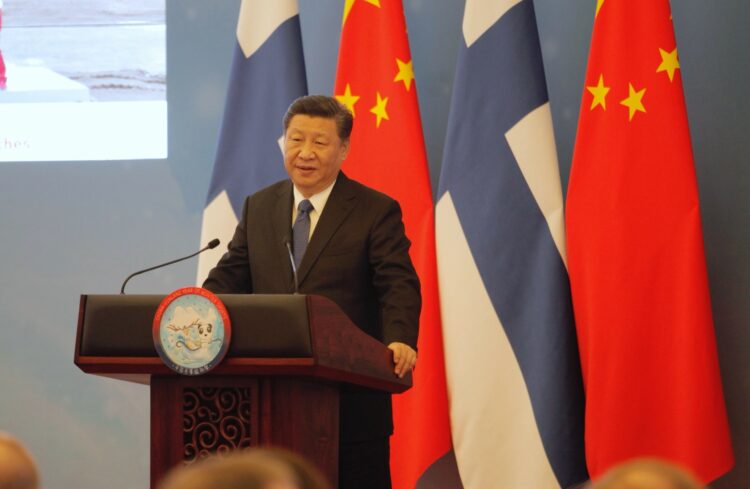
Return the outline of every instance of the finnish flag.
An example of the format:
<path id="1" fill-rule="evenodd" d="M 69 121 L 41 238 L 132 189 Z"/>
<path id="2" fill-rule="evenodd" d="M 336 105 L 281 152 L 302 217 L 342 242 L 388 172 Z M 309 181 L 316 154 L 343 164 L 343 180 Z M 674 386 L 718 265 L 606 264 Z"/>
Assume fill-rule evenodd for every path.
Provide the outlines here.
<path id="1" fill-rule="evenodd" d="M 285 177 L 282 150 L 283 136 L 282 117 L 293 100 L 307 93 L 307 88 L 297 0 L 243 0 L 240 9 L 237 30 L 237 40 L 214 168 L 202 224 L 201 244 L 218 237 L 224 245 L 199 255 L 197 283 L 202 283 L 210 270 L 218 261 L 233 235 L 246 196 Z"/>
<path id="2" fill-rule="evenodd" d="M 584 399 L 565 257 L 563 203 L 550 109 L 532 0 L 466 1 L 462 42 L 456 72 L 436 209 L 436 238 L 446 364 L 453 441 L 460 475 L 465 489 L 496 487 L 532 489 L 564 488 L 587 479 L 583 440 Z"/>

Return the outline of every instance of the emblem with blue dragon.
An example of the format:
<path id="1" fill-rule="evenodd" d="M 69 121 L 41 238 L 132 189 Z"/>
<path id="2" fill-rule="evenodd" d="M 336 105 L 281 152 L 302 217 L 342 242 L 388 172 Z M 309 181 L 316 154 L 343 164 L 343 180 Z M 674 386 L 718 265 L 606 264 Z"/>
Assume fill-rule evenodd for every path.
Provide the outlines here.
<path id="1" fill-rule="evenodd" d="M 176 290 L 161 302 L 154 320 L 154 338 L 156 349 L 162 359 L 172 370 L 185 375 L 198 375 L 208 372 L 220 362 L 228 348 L 230 332 L 228 313 L 219 299 L 207 290 L 194 287 Z"/>

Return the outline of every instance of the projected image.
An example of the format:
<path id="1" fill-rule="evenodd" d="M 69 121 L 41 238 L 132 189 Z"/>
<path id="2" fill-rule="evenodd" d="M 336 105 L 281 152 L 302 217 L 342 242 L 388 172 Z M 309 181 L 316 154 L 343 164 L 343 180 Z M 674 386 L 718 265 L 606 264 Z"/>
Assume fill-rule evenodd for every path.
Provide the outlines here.
<path id="1" fill-rule="evenodd" d="M 158 159 L 167 157 L 166 45 L 165 0 L 0 0 L 0 161 L 60 161 L 83 160 Z"/>

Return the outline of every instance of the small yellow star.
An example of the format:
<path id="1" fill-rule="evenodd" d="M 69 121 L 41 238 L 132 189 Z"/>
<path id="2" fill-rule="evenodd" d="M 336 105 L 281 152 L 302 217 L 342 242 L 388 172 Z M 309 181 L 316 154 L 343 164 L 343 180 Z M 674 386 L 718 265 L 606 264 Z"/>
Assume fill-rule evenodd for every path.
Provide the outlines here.
<path id="1" fill-rule="evenodd" d="M 413 70 L 412 61 L 404 62 L 397 58 L 396 60 L 398 68 L 398 72 L 393 80 L 394 82 L 403 81 L 407 90 L 409 92 L 411 83 L 414 78 L 414 74 Z"/>
<path id="2" fill-rule="evenodd" d="M 597 17 L 600 10 L 600 9 L 605 0 L 597 0 L 597 5 L 596 7 L 595 18 Z"/>
<path id="3" fill-rule="evenodd" d="M 351 91 L 350 84 L 347 83 L 346 85 L 344 94 L 340 95 L 335 95 L 335 98 L 349 109 L 353 116 L 355 116 L 355 110 L 354 105 L 356 104 L 360 97 L 352 94 Z"/>
<path id="4" fill-rule="evenodd" d="M 348 16 L 356 0 L 345 0 L 345 3 L 342 23 L 343 26 L 345 24 Z M 365 0 L 366 2 L 381 9 L 380 0 Z"/>
<path id="5" fill-rule="evenodd" d="M 629 121 L 631 121 L 636 111 L 640 111 L 645 113 L 646 111 L 642 103 L 642 99 L 644 95 L 646 90 L 645 88 L 637 92 L 635 90 L 631 83 L 629 83 L 629 96 L 625 99 L 619 103 L 629 108 Z"/>
<path id="6" fill-rule="evenodd" d="M 376 105 L 369 110 L 377 116 L 376 124 L 378 128 L 382 120 L 382 119 L 389 120 L 389 118 L 386 107 L 388 102 L 388 97 L 382 98 L 379 92 L 376 92 L 377 100 Z"/>
<path id="7" fill-rule="evenodd" d="M 660 48 L 659 47 L 660 56 L 661 54 L 662 61 L 656 71 L 657 73 L 659 72 L 666 71 L 669 77 L 670 82 L 673 81 L 674 74 L 676 70 L 680 68 L 678 59 L 677 54 L 677 47 L 672 52 L 668 52 Z"/>
<path id="8" fill-rule="evenodd" d="M 587 86 L 586 88 L 593 96 L 592 102 L 590 108 L 591 111 L 596 107 L 600 105 L 604 111 L 606 108 L 606 96 L 609 91 L 611 87 L 605 86 L 603 80 L 603 74 L 600 74 L 597 86 Z"/>

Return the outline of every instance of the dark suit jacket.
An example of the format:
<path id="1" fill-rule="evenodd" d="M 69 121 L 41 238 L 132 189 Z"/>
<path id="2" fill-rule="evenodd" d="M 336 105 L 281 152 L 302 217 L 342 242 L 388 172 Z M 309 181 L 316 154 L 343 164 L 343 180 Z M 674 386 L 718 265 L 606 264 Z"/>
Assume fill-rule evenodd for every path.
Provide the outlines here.
<path id="1" fill-rule="evenodd" d="M 400 207 L 396 201 L 385 195 L 349 179 L 340 173 L 314 231 L 298 271 L 299 293 L 324 295 L 337 303 L 359 328 L 386 344 L 397 341 L 416 347 L 421 300 L 419 281 L 408 254 L 410 242 L 405 236 Z M 291 237 L 293 194 L 291 181 L 285 179 L 246 198 L 242 216 L 226 252 L 202 286 L 216 293 L 290 293 L 294 291 L 293 276 L 286 243 Z M 341 412 L 341 441 L 360 441 L 386 436 L 392 432 L 390 395 L 354 386 L 342 387 Z"/>

